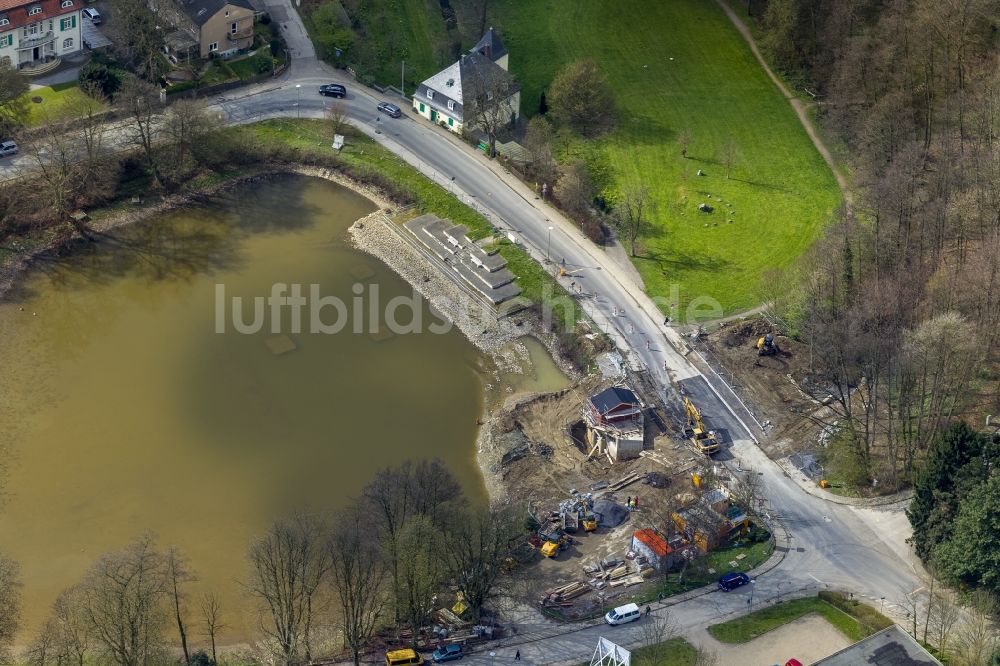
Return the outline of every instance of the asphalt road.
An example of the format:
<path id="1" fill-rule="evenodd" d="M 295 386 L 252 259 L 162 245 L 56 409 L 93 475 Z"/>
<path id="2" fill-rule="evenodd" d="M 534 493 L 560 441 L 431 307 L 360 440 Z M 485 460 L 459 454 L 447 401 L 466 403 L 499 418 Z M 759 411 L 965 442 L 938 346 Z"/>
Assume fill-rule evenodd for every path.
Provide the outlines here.
<path id="1" fill-rule="evenodd" d="M 826 588 L 839 589 L 877 600 L 885 596 L 886 612 L 897 610 L 905 595 L 921 585 L 896 529 L 880 530 L 871 513 L 836 504 L 806 493 L 757 447 L 756 440 L 766 436 L 721 379 L 712 375 L 695 354 L 686 354 L 684 342 L 674 329 L 665 327 L 662 314 L 622 269 L 581 234 L 575 226 L 499 166 L 446 132 L 409 113 L 399 120 L 377 115 L 378 101 L 392 101 L 407 110 L 402 100 L 391 95 L 381 96 L 354 83 L 317 60 L 294 10 L 288 8 L 289 21 L 281 24 L 295 56 L 290 70 L 276 80 L 218 98 L 211 107 L 231 123 L 246 123 L 273 117 L 320 117 L 332 100 L 318 95 L 317 89 L 322 83 L 343 82 L 350 91 L 345 103 L 350 122 L 482 213 L 498 228 L 514 233 L 528 252 L 555 273 L 562 262 L 575 273 L 561 281 L 582 290 L 577 301 L 614 339 L 634 367 L 647 369 L 664 390 L 659 400 L 670 401 L 682 389 L 700 408 L 709 427 L 724 433 L 726 450 L 718 463 L 736 471 L 737 464 L 761 474 L 768 518 L 781 522 L 791 541 L 780 565 L 754 582 L 755 601 L 763 603 L 781 596 L 798 596 Z M 498 659 L 510 659 L 518 648 L 525 663 L 578 662 L 589 659 L 599 634 L 628 646 L 643 643 L 646 620 L 621 627 L 556 625 L 530 614 L 518 622 L 519 636 L 498 648 Z M 668 614 L 680 631 L 699 640 L 705 626 L 746 610 L 749 588 L 730 593 L 714 592 L 655 611 Z M 14 175 L 17 165 L 30 166 L 24 156 L 0 161 L 0 180 Z M 466 657 L 468 661 L 485 663 L 491 658 L 484 652 Z M 899 514 L 886 518 L 899 526 Z"/>

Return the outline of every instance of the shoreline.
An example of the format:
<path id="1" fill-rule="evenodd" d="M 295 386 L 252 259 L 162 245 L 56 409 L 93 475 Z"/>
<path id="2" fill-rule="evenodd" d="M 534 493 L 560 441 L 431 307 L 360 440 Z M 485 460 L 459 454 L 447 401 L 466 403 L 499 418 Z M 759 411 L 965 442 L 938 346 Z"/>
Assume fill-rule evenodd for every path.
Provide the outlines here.
<path id="1" fill-rule="evenodd" d="M 377 258 L 403 279 L 440 314 L 460 330 L 492 363 L 483 385 L 483 408 L 476 444 L 476 459 L 490 502 L 502 501 L 509 495 L 497 472 L 502 453 L 498 440 L 497 420 L 511 402 L 521 402 L 546 393 L 515 392 L 504 380 L 504 375 L 527 374 L 531 371 L 530 354 L 521 339 L 528 335 L 539 341 L 555 364 L 571 383 L 580 377 L 579 370 L 560 355 L 555 334 L 543 331 L 534 314 L 526 312 L 502 319 L 477 317 L 483 308 L 400 236 L 389 215 L 399 210 L 400 204 L 389 199 L 378 188 L 345 176 L 334 169 L 294 164 L 269 167 L 236 176 L 192 192 L 164 196 L 156 203 L 117 211 L 90 224 L 91 232 L 102 234 L 190 205 L 227 190 L 272 178 L 288 175 L 320 178 L 359 193 L 372 201 L 378 210 L 352 223 L 348 232 L 356 248 Z M 37 247 L 0 264 L 0 302 L 6 301 L 25 276 L 45 254 L 64 250 L 80 239 L 73 234 L 43 238 Z"/>
<path id="2" fill-rule="evenodd" d="M 528 335 L 539 341 L 556 365 L 571 383 L 580 377 L 578 371 L 557 353 L 554 335 L 544 334 L 532 315 L 525 313 L 499 319 L 489 317 L 481 318 L 474 315 L 482 312 L 482 307 L 423 255 L 401 237 L 399 231 L 383 209 L 360 219 L 348 229 L 356 248 L 378 258 L 427 300 L 438 313 L 460 329 L 465 337 L 494 363 L 489 373 L 493 381 L 484 384 L 484 403 L 476 445 L 476 459 L 490 502 L 495 504 L 508 498 L 508 490 L 499 475 L 499 462 L 503 454 L 498 424 L 501 416 L 511 402 L 523 403 L 545 393 L 516 393 L 504 381 L 503 374 L 526 374 L 530 369 L 530 354 L 521 340 Z"/>

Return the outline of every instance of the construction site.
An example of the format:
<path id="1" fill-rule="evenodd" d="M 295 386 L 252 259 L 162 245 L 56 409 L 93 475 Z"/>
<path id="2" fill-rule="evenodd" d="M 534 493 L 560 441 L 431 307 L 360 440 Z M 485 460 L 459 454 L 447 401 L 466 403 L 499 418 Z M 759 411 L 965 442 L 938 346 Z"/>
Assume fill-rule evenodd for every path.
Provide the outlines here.
<path id="1" fill-rule="evenodd" d="M 559 617 L 570 619 L 596 616 L 613 604 L 653 599 L 713 579 L 729 571 L 748 569 L 759 562 L 744 560 L 751 544 L 768 540 L 768 529 L 754 516 L 739 479 L 712 459 L 723 448 L 719 435 L 706 426 L 697 405 L 684 396 L 672 395 L 667 405 L 642 374 L 628 369 L 613 352 L 597 360 L 602 373 L 585 377 L 567 389 L 553 393 L 512 398 L 490 419 L 490 443 L 483 449 L 495 452 L 485 467 L 498 476 L 506 494 L 528 504 L 535 529 L 521 559 L 519 576 L 529 582 L 525 600 Z"/>

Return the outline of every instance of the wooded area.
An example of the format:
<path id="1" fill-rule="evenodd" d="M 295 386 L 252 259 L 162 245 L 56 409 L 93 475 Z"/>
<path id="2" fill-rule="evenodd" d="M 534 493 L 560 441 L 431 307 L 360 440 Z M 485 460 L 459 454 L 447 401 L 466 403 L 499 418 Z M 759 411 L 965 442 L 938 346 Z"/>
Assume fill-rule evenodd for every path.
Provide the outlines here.
<path id="1" fill-rule="evenodd" d="M 952 419 L 964 418 L 978 425 L 997 408 L 997 349 L 1000 321 L 1000 96 L 996 26 L 1000 4 L 992 0 L 901 0 L 889 3 L 872 0 L 776 0 L 750 3 L 749 9 L 760 17 L 761 42 L 772 62 L 818 97 L 819 116 L 826 131 L 841 143 L 853 176 L 854 206 L 844 208 L 824 237 L 793 270 L 764 276 L 780 322 L 809 344 L 820 397 L 829 397 L 836 416 L 828 421 L 850 482 L 892 490 L 910 485 L 931 444 Z"/>

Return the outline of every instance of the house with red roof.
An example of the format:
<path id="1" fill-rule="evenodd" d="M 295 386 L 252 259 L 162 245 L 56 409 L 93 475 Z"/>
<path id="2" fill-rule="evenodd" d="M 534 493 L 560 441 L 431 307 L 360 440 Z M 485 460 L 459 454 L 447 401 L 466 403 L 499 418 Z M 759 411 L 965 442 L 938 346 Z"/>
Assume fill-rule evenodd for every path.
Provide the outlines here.
<path id="1" fill-rule="evenodd" d="M 656 571 L 668 570 L 672 565 L 673 550 L 661 535 L 649 528 L 634 531 L 630 550 L 634 553 L 645 557 Z"/>
<path id="2" fill-rule="evenodd" d="M 80 10 L 84 9 L 83 0 L 0 0 L 0 66 L 12 67 L 21 70 L 42 64 L 67 55 L 75 54 L 83 48 Z"/>

